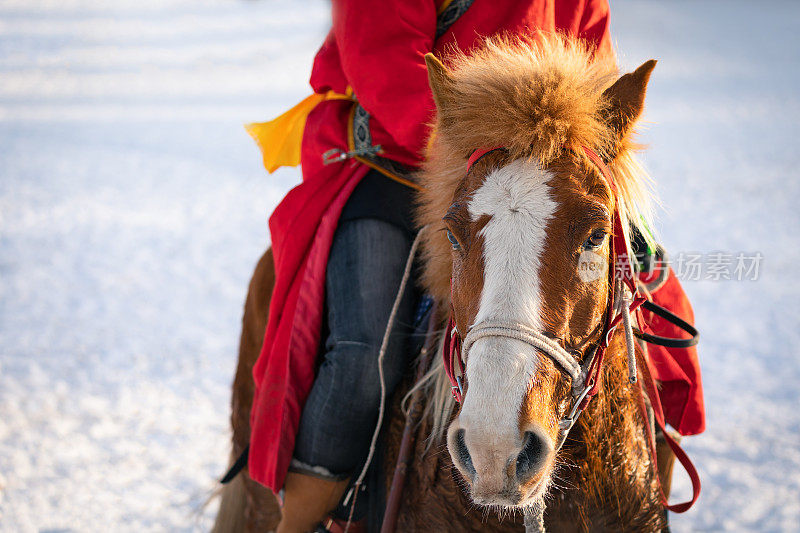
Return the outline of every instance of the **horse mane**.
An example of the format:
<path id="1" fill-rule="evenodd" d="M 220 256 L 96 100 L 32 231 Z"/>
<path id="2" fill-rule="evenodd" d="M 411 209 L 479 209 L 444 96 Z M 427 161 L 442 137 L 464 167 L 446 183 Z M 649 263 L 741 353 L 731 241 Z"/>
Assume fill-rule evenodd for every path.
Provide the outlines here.
<path id="1" fill-rule="evenodd" d="M 419 180 L 423 187 L 418 196 L 415 218 L 420 227 L 429 226 L 422 238 L 422 287 L 439 302 L 439 309 L 449 309 L 452 260 L 450 246 L 444 235 L 442 220 L 465 173 L 468 156 L 477 148 L 505 147 L 513 158 L 535 158 L 544 168 L 567 150 L 580 150 L 581 146 L 591 147 L 608 162 L 617 186 L 623 224 L 632 223 L 648 238 L 652 238 L 651 181 L 634 156 L 637 147 L 629 138 L 619 140 L 603 118 L 610 105 L 603 92 L 617 80 L 619 74 L 613 57 L 596 57 L 584 41 L 563 35 L 540 33 L 528 38 L 502 36 L 486 39 L 479 48 L 468 53 L 454 51 L 445 58 L 452 82 L 448 86 L 448 104 L 438 110 Z M 447 427 L 454 405 L 441 357 L 434 357 L 433 364 L 423 380 L 415 385 L 414 390 L 422 389 L 427 400 L 425 411 L 431 426 L 432 443 L 440 438 Z"/>

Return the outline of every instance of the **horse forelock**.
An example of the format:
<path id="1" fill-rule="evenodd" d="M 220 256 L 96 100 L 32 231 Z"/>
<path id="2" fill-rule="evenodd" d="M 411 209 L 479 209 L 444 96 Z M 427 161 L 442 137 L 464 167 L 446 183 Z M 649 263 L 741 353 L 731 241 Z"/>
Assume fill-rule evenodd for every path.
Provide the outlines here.
<path id="1" fill-rule="evenodd" d="M 452 81 L 449 95 L 437 121 L 437 134 L 447 139 L 460 154 L 468 154 L 477 147 L 504 146 L 513 158 L 532 157 L 544 165 L 556 158 L 565 147 L 593 146 L 602 151 L 613 142 L 603 121 L 602 110 L 607 105 L 601 93 L 617 79 L 617 69 L 612 58 L 595 58 L 583 41 L 554 34 L 540 33 L 533 37 L 524 39 L 501 36 L 487 39 L 481 47 L 468 53 L 458 52 L 448 58 Z"/>

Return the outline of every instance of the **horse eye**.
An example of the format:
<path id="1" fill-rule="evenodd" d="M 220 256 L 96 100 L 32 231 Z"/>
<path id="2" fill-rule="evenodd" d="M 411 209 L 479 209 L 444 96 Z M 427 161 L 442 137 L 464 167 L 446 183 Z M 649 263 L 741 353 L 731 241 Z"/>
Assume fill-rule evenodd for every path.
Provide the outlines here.
<path id="1" fill-rule="evenodd" d="M 605 240 L 606 234 L 605 230 L 599 229 L 593 232 L 583 245 L 583 249 L 587 250 L 599 248 Z"/>
<path id="2" fill-rule="evenodd" d="M 458 250 L 462 249 L 458 241 L 450 230 L 449 229 L 446 231 L 447 237 L 452 246 L 453 250 Z"/>

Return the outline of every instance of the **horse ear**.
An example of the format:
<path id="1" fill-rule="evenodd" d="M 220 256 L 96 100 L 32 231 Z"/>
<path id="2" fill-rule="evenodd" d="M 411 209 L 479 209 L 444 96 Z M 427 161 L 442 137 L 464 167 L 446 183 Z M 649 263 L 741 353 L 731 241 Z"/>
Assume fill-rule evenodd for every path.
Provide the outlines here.
<path id="1" fill-rule="evenodd" d="M 431 53 L 425 54 L 425 60 L 428 72 L 429 83 L 437 109 L 441 112 L 447 105 L 451 99 L 453 80 L 447 69 L 438 58 Z"/>
<path id="2" fill-rule="evenodd" d="M 626 74 L 619 78 L 612 86 L 605 90 L 603 94 L 609 104 L 605 112 L 605 121 L 615 133 L 618 142 L 622 141 L 643 111 L 646 89 L 651 73 L 657 62 L 652 59 L 639 66 L 634 72 Z"/>

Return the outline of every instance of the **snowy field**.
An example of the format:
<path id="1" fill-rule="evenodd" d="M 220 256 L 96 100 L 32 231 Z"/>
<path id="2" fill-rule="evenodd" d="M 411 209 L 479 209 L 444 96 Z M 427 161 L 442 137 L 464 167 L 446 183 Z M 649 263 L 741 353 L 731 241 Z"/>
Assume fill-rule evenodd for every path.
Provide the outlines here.
<path id="1" fill-rule="evenodd" d="M 0 531 L 27 532 L 208 530 L 215 508 L 199 509 L 226 464 L 229 387 L 234 372 L 241 307 L 251 269 L 268 241 L 266 217 L 300 175 L 291 169 L 268 177 L 241 123 L 270 118 L 306 95 L 311 60 L 329 25 L 327 1 L 147 0 L 0 0 Z M 673 518 L 674 531 L 796 531 L 800 522 L 800 340 L 798 264 L 800 133 L 798 3 L 613 2 L 613 29 L 623 67 L 632 68 L 652 57 L 660 60 L 652 79 L 642 141 L 650 145 L 645 161 L 656 178 L 665 208 L 660 217 L 661 234 L 671 254 L 762 253 L 758 281 L 686 281 L 702 333 L 701 353 L 708 410 L 708 431 L 685 442 L 701 473 L 705 489 L 695 510 Z M 688 481 L 677 480 L 677 497 L 688 494 Z"/>

